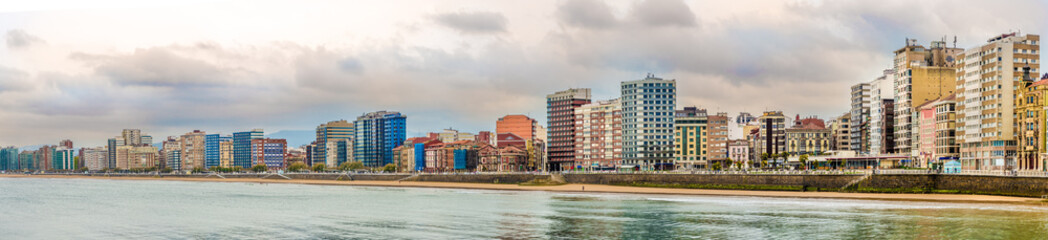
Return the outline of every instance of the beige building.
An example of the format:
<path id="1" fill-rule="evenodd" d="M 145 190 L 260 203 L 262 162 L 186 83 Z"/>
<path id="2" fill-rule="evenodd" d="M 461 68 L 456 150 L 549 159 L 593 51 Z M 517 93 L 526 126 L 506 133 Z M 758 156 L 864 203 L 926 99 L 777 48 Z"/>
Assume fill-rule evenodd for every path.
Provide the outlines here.
<path id="1" fill-rule="evenodd" d="M 895 88 L 894 106 L 895 110 L 894 132 L 895 136 L 895 152 L 912 156 L 918 155 L 915 146 L 914 136 L 918 127 L 915 123 L 916 115 L 914 107 L 954 93 L 956 91 L 955 68 L 956 62 L 954 55 L 961 53 L 963 49 L 947 47 L 945 41 L 933 41 L 930 48 L 926 48 L 918 44 L 915 39 L 907 39 L 906 46 L 896 51 L 893 64 Z"/>
<path id="2" fill-rule="evenodd" d="M 1017 147 L 1016 170 L 1027 170 L 1045 171 L 1044 155 L 1046 152 L 1045 144 L 1046 112 L 1046 100 L 1048 88 L 1048 74 L 1040 80 L 1035 82 L 1034 77 L 1027 72 L 1032 69 L 1027 66 L 1021 84 L 1018 89 L 1016 96 L 1016 109 Z"/>
<path id="3" fill-rule="evenodd" d="M 465 132 L 461 132 L 457 130 L 453 129 L 445 129 L 440 133 L 438 135 L 438 139 L 442 142 L 448 143 L 460 141 L 471 141 L 475 139 L 474 134 Z"/>
<path id="4" fill-rule="evenodd" d="M 707 158 L 713 163 L 728 160 L 728 150 L 727 148 L 729 135 L 728 124 L 730 118 L 728 117 L 726 112 L 720 112 L 716 114 L 708 116 L 708 124 L 707 128 L 708 140 L 708 144 Z M 726 164 L 722 164 L 722 166 L 726 166 Z"/>
<path id="5" fill-rule="evenodd" d="M 90 170 L 101 170 L 108 167 L 108 149 L 105 147 L 100 147 L 96 148 L 83 148 L 83 157 L 82 161 L 86 167 Z"/>
<path id="6" fill-rule="evenodd" d="M 179 140 L 179 144 L 181 148 L 181 170 L 191 170 L 195 168 L 203 168 L 205 160 L 205 139 L 206 133 L 199 130 L 195 130 L 181 136 Z"/>
<path id="7" fill-rule="evenodd" d="M 851 124 L 852 116 L 850 112 L 835 119 L 831 125 L 831 130 L 833 134 L 833 140 L 831 150 L 848 151 L 852 150 L 852 130 L 854 129 Z"/>
<path id="8" fill-rule="evenodd" d="M 124 140 L 125 141 L 125 145 L 137 145 L 135 146 L 142 144 L 142 139 L 141 130 L 139 129 L 124 129 L 122 132 L 121 136 Z"/>
<path id="9" fill-rule="evenodd" d="M 809 155 L 818 155 L 831 150 L 831 141 L 833 137 L 830 129 L 826 128 L 824 120 L 813 117 L 802 119 L 798 117 L 795 121 L 793 126 L 785 130 L 786 145 L 787 151 L 792 155 L 797 156 L 806 154 Z"/>
<path id="10" fill-rule="evenodd" d="M 959 155 L 959 145 L 956 139 L 957 134 L 956 113 L 956 95 L 951 95 L 939 100 L 935 102 L 935 151 L 934 160 L 939 163 L 944 163 L 951 160 L 957 160 Z"/>
<path id="11" fill-rule="evenodd" d="M 1015 167 L 1016 144 L 1015 117 L 1015 94 L 1018 89 L 1016 84 L 1021 80 L 1023 66 L 1030 66 L 1032 75 L 1036 77 L 1039 70 L 1039 35 L 1021 35 L 1014 32 L 989 38 L 986 44 L 971 48 L 956 56 L 958 67 L 956 74 L 957 95 L 956 99 L 957 123 L 957 140 L 960 144 L 960 159 L 963 169 L 985 170 L 1000 169 L 1011 169 Z"/>
<path id="12" fill-rule="evenodd" d="M 135 169 L 143 169 L 157 167 L 159 163 L 159 155 L 156 147 L 152 146 L 144 146 L 140 145 L 138 146 L 118 146 L 115 152 L 116 157 L 115 159 L 116 169 L 130 170 Z"/>
<path id="13" fill-rule="evenodd" d="M 224 168 L 228 168 L 233 166 L 233 141 L 222 141 L 219 143 L 220 159 L 220 166 Z"/>
<path id="14" fill-rule="evenodd" d="M 575 109 L 575 161 L 574 165 L 581 166 L 585 169 L 600 170 L 614 169 L 621 165 L 622 159 L 622 128 L 621 105 L 618 99 L 613 99 L 585 104 Z"/>

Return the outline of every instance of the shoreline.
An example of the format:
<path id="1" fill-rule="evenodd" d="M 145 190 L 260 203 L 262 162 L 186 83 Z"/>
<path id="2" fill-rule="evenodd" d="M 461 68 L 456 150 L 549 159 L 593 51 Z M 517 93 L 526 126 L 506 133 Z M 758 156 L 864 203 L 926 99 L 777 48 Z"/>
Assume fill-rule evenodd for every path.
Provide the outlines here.
<path id="1" fill-rule="evenodd" d="M 666 188 L 623 186 L 594 184 L 568 184 L 552 186 L 523 186 L 515 184 L 475 183 L 443 182 L 401 181 L 372 181 L 362 180 L 348 181 L 328 180 L 237 178 L 224 179 L 218 178 L 181 178 L 131 177 L 81 176 L 73 175 L 16 175 L 0 174 L 0 178 L 34 178 L 136 180 L 207 182 L 269 183 L 344 186 L 399 187 L 468 189 L 491 190 L 563 192 L 570 193 L 602 193 L 625 194 L 652 194 L 694 196 L 725 196 L 793 198 L 830 199 L 875 200 L 886 201 L 905 201 L 971 203 L 1024 204 L 1033 204 L 1042 205 L 1046 203 L 1038 198 L 986 195 L 946 194 L 888 193 L 859 193 L 775 191 Z"/>

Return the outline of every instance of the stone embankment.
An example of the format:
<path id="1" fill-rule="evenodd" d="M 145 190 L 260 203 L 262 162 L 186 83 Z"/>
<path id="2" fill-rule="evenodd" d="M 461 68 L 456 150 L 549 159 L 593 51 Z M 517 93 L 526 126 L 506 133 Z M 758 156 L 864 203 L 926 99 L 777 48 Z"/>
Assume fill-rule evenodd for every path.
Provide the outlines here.
<path id="1" fill-rule="evenodd" d="M 300 173 L 280 174 L 211 174 L 175 175 L 171 174 L 155 175 L 129 174 L 77 174 L 100 177 L 147 177 L 170 178 L 236 178 L 328 180 L 337 181 L 402 181 L 515 184 L 540 182 L 578 184 L 595 184 L 629 186 L 678 188 L 755 190 L 816 191 L 864 192 L 873 193 L 943 193 L 976 194 L 1033 197 L 1043 197 L 1048 194 L 1048 177 L 978 176 L 974 175 L 926 174 L 879 174 L 873 175 L 851 174 L 821 175 L 799 174 L 794 175 L 782 174 L 643 174 L 614 173 L 600 174 L 409 174 L 357 174 L 335 173 L 314 174 Z"/>

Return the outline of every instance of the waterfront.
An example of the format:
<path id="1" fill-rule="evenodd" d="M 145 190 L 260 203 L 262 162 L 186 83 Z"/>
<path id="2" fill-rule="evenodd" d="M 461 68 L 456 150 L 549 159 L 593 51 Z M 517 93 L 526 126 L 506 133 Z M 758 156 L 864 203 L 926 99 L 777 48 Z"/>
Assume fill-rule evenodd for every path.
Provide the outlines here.
<path id="1" fill-rule="evenodd" d="M 758 238 L 794 239 L 801 238 L 837 239 L 844 238 L 981 238 L 1022 239 L 1041 238 L 1048 230 L 1048 207 L 1028 205 L 945 203 L 792 198 L 560 193 L 533 191 L 501 191 L 479 190 L 202 182 L 78 179 L 0 178 L 0 233 L 6 239 L 106 239 L 261 238 L 300 239 L 324 238 L 435 239 L 462 238 Z"/>

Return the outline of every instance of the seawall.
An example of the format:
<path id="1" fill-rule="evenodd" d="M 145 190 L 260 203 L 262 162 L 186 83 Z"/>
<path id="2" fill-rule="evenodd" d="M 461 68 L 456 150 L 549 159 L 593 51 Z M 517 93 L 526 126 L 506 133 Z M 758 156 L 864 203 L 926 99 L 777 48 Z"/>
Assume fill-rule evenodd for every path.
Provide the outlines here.
<path id="1" fill-rule="evenodd" d="M 949 193 L 1036 197 L 1048 196 L 1048 177 L 1021 177 L 932 174 L 896 174 L 860 175 L 847 174 L 827 175 L 734 174 L 575 174 L 571 173 L 556 176 L 545 174 L 424 174 L 420 175 L 402 174 L 344 174 L 340 173 L 312 174 L 290 173 L 282 176 L 273 174 L 222 174 L 221 178 L 257 179 L 288 179 L 347 181 L 407 181 L 430 182 L 518 184 L 538 180 L 576 184 L 590 184 L 677 188 L 717 189 L 806 191 L 831 191 L 877 193 Z M 118 174 L 72 174 L 99 177 L 145 177 L 168 178 L 219 178 L 217 175 L 158 175 Z"/>

